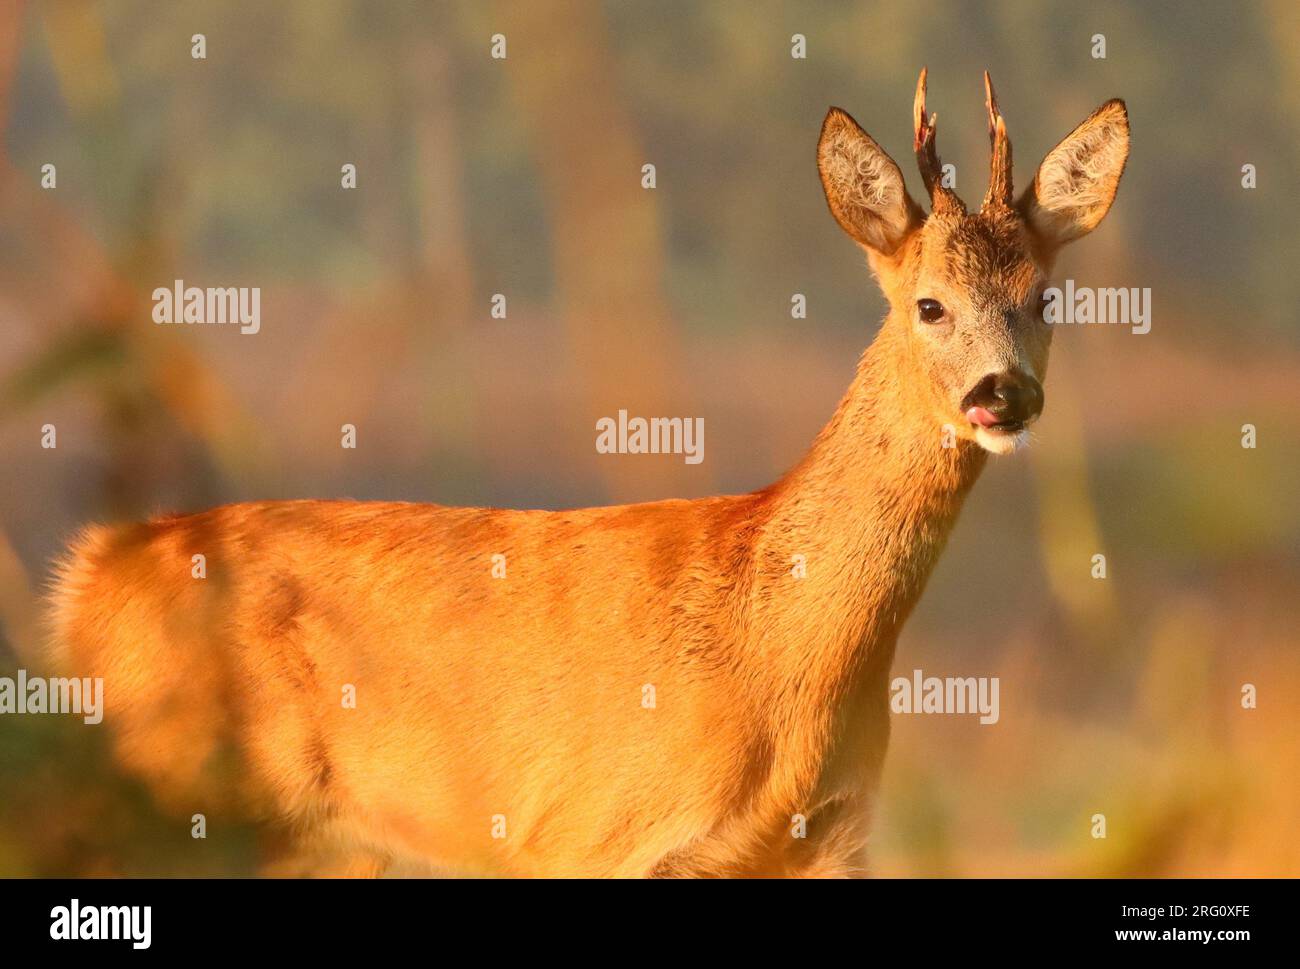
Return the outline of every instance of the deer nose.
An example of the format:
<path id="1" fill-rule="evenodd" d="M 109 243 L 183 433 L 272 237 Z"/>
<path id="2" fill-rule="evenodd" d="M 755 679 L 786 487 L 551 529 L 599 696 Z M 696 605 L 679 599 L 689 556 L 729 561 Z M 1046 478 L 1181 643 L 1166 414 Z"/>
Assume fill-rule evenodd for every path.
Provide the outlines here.
<path id="1" fill-rule="evenodd" d="M 1022 371 L 1013 370 L 985 376 L 967 396 L 963 402 L 963 410 L 970 422 L 987 427 L 1016 427 L 1026 425 L 1040 415 L 1043 405 L 1044 397 L 1041 383 Z"/>

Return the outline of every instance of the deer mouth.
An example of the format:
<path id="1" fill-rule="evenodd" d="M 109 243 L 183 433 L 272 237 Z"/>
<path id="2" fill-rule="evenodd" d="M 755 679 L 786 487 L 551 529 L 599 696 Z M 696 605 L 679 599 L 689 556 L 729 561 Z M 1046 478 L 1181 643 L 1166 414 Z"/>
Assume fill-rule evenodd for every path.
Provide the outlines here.
<path id="1" fill-rule="evenodd" d="M 1027 423 L 1023 420 L 1000 420 L 988 409 L 978 406 L 972 406 L 965 413 L 966 419 L 974 426 L 989 431 L 1010 434 L 1015 434 L 1025 429 Z"/>

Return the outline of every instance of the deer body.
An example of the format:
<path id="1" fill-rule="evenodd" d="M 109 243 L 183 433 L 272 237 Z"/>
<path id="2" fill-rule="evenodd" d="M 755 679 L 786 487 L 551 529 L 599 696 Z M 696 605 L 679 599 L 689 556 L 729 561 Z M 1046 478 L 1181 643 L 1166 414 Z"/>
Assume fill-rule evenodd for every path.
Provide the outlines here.
<path id="1" fill-rule="evenodd" d="M 899 630 L 919 596 L 969 489 L 1006 426 L 964 419 L 966 399 L 946 399 L 927 334 L 918 336 L 914 295 L 932 260 L 915 202 L 895 192 L 894 240 L 858 237 L 871 212 L 844 213 L 854 198 L 889 202 L 889 185 L 846 197 L 827 173 L 828 150 L 870 151 L 831 125 L 823 129 L 823 176 L 834 214 L 867 249 L 893 307 L 834 416 L 802 462 L 773 486 L 753 494 L 561 512 L 466 509 L 414 504 L 303 501 L 242 504 L 115 528 L 93 528 L 75 545 L 56 585 L 54 643 L 60 665 L 104 676 L 107 714 L 123 761 L 186 813 L 230 801 L 257 807 L 375 860 L 414 859 L 453 871 L 532 875 L 862 874 L 871 801 L 888 739 L 887 679 Z M 942 263 L 982 267 L 1014 245 L 1003 285 L 1021 304 L 1031 300 L 1048 256 L 1025 222 L 999 214 L 991 228 L 936 211 L 947 240 L 964 239 L 968 250 Z M 1014 336 L 995 342 L 1003 366 L 1043 369 L 1045 347 Z M 852 170 L 877 179 L 885 169 L 851 157 Z M 961 393 L 992 371 L 981 357 Z M 206 555 L 207 578 L 192 578 L 192 555 Z"/>

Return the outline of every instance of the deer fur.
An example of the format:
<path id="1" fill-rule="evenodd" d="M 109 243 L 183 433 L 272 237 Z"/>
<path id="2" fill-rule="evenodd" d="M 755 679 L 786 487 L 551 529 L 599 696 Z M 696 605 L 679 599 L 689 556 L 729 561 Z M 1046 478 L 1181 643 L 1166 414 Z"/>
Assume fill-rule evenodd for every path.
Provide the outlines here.
<path id="1" fill-rule="evenodd" d="M 57 574 L 52 602 L 54 663 L 105 680 L 106 716 L 121 760 L 185 815 L 231 807 L 260 811 L 346 851 L 367 871 L 410 860 L 461 873 L 567 876 L 860 875 L 889 726 L 887 687 L 896 640 L 989 453 L 1015 446 L 963 420 L 962 395 L 992 368 L 1018 366 L 1043 374 L 1050 331 L 1034 311 L 1057 247 L 1097 223 L 1113 197 L 1128 145 L 1124 105 L 1110 101 L 1051 153 L 1021 203 L 1010 205 L 1009 141 L 998 190 L 974 216 L 932 177 L 930 217 L 908 194 L 896 163 L 841 110 L 828 113 L 817 155 L 829 206 L 840 225 L 863 246 L 892 307 L 836 412 L 802 461 L 776 483 L 752 494 L 553 512 L 334 501 L 257 502 L 83 532 Z M 917 157 L 938 169 L 922 74 L 917 100 Z M 917 299 L 937 293 L 955 319 L 946 335 L 917 320 Z M 191 556 L 206 555 L 207 578 L 191 577 Z M 988 85 L 995 155 L 1000 117 Z M 340 702 L 346 684 L 355 688 L 355 710 Z M 493 555 L 504 555 L 505 578 L 493 576 Z"/>

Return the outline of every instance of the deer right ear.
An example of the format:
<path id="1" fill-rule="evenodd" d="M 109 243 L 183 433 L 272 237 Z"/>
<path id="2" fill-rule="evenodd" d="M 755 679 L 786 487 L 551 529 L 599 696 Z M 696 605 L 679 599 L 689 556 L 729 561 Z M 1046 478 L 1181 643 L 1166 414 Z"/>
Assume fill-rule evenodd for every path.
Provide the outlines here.
<path id="1" fill-rule="evenodd" d="M 832 106 L 824 121 L 818 146 L 818 168 L 830 210 L 843 230 L 861 245 L 886 255 L 892 255 L 906 238 L 923 220 L 923 213 L 907 193 L 902 174 L 895 162 L 846 112 Z"/>
<path id="2" fill-rule="evenodd" d="M 1040 166 L 1033 183 L 1020 199 L 1018 206 L 1023 216 L 1038 237 L 1053 248 L 1091 232 L 1107 213 L 1114 199 L 1129 152 L 1129 125 L 1124 101 L 1114 99 L 1102 105 L 1047 155 Z"/>

